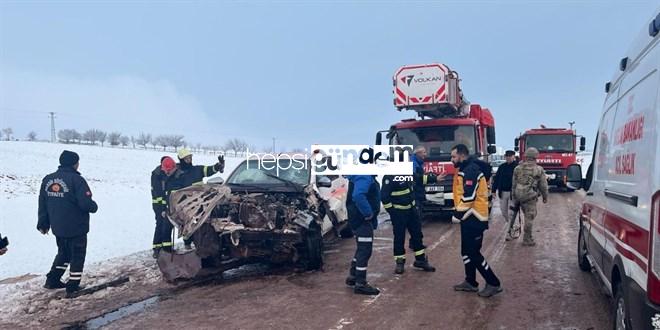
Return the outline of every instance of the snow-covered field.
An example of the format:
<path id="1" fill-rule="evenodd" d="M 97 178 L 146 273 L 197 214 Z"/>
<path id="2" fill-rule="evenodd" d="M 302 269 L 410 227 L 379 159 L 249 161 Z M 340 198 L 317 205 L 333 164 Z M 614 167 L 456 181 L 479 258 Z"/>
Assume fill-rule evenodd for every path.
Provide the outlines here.
<path id="1" fill-rule="evenodd" d="M 151 206 L 150 183 L 150 173 L 159 163 L 161 156 L 168 155 L 176 159 L 175 154 L 156 150 L 139 150 L 93 146 L 54 144 L 35 142 L 13 142 L 1 141 L 0 149 L 0 233 L 10 239 L 9 253 L 0 257 L 0 279 L 27 274 L 47 274 L 56 251 L 55 237 L 51 234 L 43 236 L 36 229 L 39 186 L 43 177 L 57 169 L 59 154 L 65 149 L 77 152 L 81 157 L 79 170 L 88 183 L 99 208 L 97 213 L 91 215 L 86 265 L 97 262 L 151 248 L 155 221 Z M 196 154 L 192 163 L 199 165 L 210 165 L 217 162 L 217 156 Z M 241 162 L 244 158 L 227 158 L 224 177 Z"/>

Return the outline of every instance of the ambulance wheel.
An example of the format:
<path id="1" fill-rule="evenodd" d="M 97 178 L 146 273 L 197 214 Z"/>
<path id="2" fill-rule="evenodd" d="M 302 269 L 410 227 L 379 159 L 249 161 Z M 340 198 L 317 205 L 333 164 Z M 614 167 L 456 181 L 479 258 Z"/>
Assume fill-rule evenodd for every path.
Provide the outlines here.
<path id="1" fill-rule="evenodd" d="M 629 314 L 628 305 L 625 298 L 625 293 L 621 281 L 615 284 L 616 291 L 614 299 L 614 324 L 613 329 L 617 330 L 624 329 L 631 329 L 631 323 Z"/>
<path id="2" fill-rule="evenodd" d="M 588 251 L 587 252 L 586 242 L 582 225 L 580 225 L 577 254 L 578 256 L 578 262 L 580 270 L 587 272 L 591 270 L 591 265 L 587 257 Z"/>

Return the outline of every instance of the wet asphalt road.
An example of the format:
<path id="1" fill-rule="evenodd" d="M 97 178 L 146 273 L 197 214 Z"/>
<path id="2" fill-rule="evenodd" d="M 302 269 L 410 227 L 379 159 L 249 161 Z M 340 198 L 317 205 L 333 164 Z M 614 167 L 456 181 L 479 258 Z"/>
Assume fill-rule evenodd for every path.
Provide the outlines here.
<path id="1" fill-rule="evenodd" d="M 439 269 L 434 273 L 425 273 L 412 268 L 413 255 L 409 254 L 406 272 L 402 275 L 393 275 L 391 228 L 387 222 L 377 230 L 373 257 L 369 265 L 369 281 L 380 288 L 382 292 L 378 297 L 357 296 L 343 283 L 355 245 L 354 240 L 341 240 L 327 245 L 324 270 L 299 274 L 289 272 L 190 288 L 148 305 L 140 312 L 119 319 L 107 325 L 109 329 L 143 329 L 147 328 L 244 329 L 372 329 L 376 328 L 403 329 L 419 328 L 428 329 L 605 329 L 611 327 L 610 300 L 603 294 L 596 276 L 579 270 L 576 256 L 577 234 L 577 212 L 583 195 L 579 193 L 552 193 L 547 205 L 539 204 L 539 215 L 535 223 L 536 247 L 522 247 L 521 240 L 504 242 L 504 222 L 498 208 L 494 209 L 490 228 L 486 233 L 482 252 L 503 283 L 504 292 L 487 300 L 472 293 L 453 292 L 452 286 L 463 280 L 463 266 L 460 255 L 460 225 L 439 221 L 427 221 L 423 228 L 430 261 Z"/>

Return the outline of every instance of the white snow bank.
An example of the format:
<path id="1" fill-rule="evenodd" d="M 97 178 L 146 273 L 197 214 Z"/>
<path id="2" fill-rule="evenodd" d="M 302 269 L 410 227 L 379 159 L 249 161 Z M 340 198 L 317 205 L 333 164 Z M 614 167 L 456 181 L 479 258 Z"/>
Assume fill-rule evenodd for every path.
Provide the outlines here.
<path id="1" fill-rule="evenodd" d="M 90 230 L 88 237 L 87 264 L 151 249 L 155 221 L 151 206 L 150 183 L 150 173 L 159 163 L 161 156 L 168 155 L 176 159 L 175 154 L 156 150 L 139 150 L 93 146 L 54 144 L 49 143 L 1 141 L 0 146 L 0 233 L 10 239 L 9 253 L 0 257 L 0 280 L 29 273 L 38 274 L 47 274 L 56 252 L 55 238 L 51 235 L 43 236 L 36 229 L 39 186 L 43 177 L 57 169 L 59 154 L 65 149 L 77 152 L 81 157 L 79 170 L 88 183 L 99 208 L 97 213 L 91 215 Z M 217 156 L 195 154 L 193 162 L 200 165 L 210 165 L 217 162 Z M 220 174 L 224 179 L 244 158 L 227 158 L 225 174 Z"/>

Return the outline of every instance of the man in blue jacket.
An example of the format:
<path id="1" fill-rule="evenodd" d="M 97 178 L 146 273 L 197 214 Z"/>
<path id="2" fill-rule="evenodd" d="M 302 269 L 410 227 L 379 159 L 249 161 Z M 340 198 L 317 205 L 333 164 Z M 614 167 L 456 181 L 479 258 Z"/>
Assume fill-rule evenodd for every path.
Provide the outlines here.
<path id="1" fill-rule="evenodd" d="M 79 166 L 79 156 L 74 152 L 64 150 L 59 159 L 60 165 L 57 171 L 46 176 L 42 181 L 39 198 L 37 230 L 45 235 L 52 229 L 56 239 L 58 251 L 44 286 L 48 289 L 66 288 L 67 296 L 79 290 L 85 260 L 89 225 L 90 213 L 95 213 L 99 207 L 92 199 L 92 193 L 87 183 L 77 170 Z M 62 283 L 61 278 L 69 267 L 69 279 L 66 284 Z"/>
<path id="2" fill-rule="evenodd" d="M 380 188 L 374 176 L 370 175 L 352 175 L 347 177 L 349 181 L 346 204 L 348 213 L 349 224 L 356 238 L 357 248 L 353 259 L 351 263 L 350 272 L 346 280 L 346 284 L 354 287 L 354 293 L 368 295 L 377 295 L 380 293 L 379 289 L 370 285 L 366 279 L 368 262 L 372 254 L 373 240 L 374 230 L 377 226 L 377 217 L 380 210 Z"/>
<path id="3" fill-rule="evenodd" d="M 413 163 L 414 193 L 415 203 L 417 215 L 420 221 L 423 220 L 423 207 L 426 200 L 426 194 L 425 185 L 431 183 L 436 183 L 445 176 L 438 177 L 435 173 L 424 173 L 424 162 L 427 157 L 427 149 L 423 146 L 419 146 L 415 148 L 414 153 L 411 157 Z"/>

